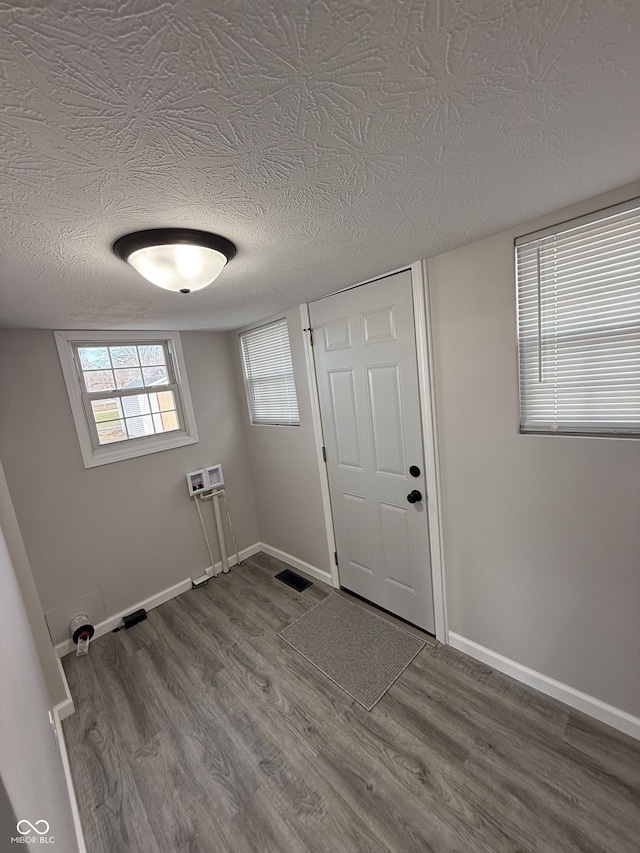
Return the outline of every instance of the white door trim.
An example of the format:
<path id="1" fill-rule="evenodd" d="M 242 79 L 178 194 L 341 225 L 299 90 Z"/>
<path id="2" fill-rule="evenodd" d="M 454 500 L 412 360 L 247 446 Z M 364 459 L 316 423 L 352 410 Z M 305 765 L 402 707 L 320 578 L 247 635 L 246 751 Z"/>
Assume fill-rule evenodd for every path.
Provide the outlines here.
<path id="1" fill-rule="evenodd" d="M 419 261 L 394 273 L 409 268 L 411 272 L 413 297 L 420 404 L 428 502 L 428 522 L 430 541 L 434 612 L 436 638 L 441 642 L 448 643 L 448 628 L 446 608 L 446 591 L 444 570 L 442 518 L 435 410 L 433 365 L 426 261 Z M 319 394 L 313 349 L 307 330 L 310 326 L 309 304 L 300 305 L 300 318 L 303 331 L 305 359 L 311 400 L 311 408 L 315 439 L 331 571 L 331 582 L 334 587 L 339 588 L 339 575 L 334 556 L 336 550 L 327 466 L 324 461 L 322 451 L 324 440 L 320 415 Z M 385 274 L 362 284 L 371 283 L 390 274 Z"/>
<path id="2" fill-rule="evenodd" d="M 328 472 L 324 459 L 322 449 L 324 445 L 324 439 L 320 414 L 319 394 L 313 349 L 311 342 L 311 337 L 308 333 L 310 325 L 309 304 L 302 304 L 300 308 L 300 318 L 304 344 L 304 349 L 308 383 L 310 392 L 311 410 L 316 448 L 316 453 L 321 489 L 321 493 L 324 516 L 331 576 L 331 584 L 335 589 L 340 587 L 338 569 L 335 559 L 336 548 L 329 488 Z"/>
<path id="3" fill-rule="evenodd" d="M 445 644 L 449 643 L 446 601 L 446 588 L 444 566 L 442 513 L 435 396 L 435 380 L 433 368 L 433 351 L 427 268 L 427 260 L 412 263 L 411 268 L 418 375 L 424 456 L 426 469 L 427 502 L 435 629 L 436 639 Z"/>

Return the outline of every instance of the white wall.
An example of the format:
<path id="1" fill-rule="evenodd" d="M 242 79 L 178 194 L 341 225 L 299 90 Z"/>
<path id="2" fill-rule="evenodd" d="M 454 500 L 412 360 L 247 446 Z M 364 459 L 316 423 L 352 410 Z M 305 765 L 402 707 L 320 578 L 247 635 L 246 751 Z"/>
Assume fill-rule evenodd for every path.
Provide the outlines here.
<path id="1" fill-rule="evenodd" d="M 50 702 L 26 610 L 3 533 L 0 527 L 0 647 L 4 651 L 0 657 L 0 773 L 6 796 L 2 796 L 2 835 L 0 839 L 0 849 L 7 851 L 14 848 L 10 839 L 19 836 L 11 817 L 33 823 L 45 819 L 50 825 L 50 833 L 56 841 L 46 848 L 68 853 L 78 850 L 60 754 L 54 740 L 48 717 Z"/>
<path id="2" fill-rule="evenodd" d="M 518 435 L 513 242 L 515 236 L 640 194 L 639 183 L 428 260 L 442 481 L 449 629 L 500 654 L 640 717 L 640 677 L 634 662 L 640 640 L 640 442 L 632 440 Z M 223 462 L 240 548 L 260 540 L 326 572 L 329 566 L 299 310 L 287 311 L 301 418 L 301 427 L 253 426 L 249 423 L 236 334 L 185 333 L 183 343 L 201 441 L 196 445 L 85 471 L 83 467 L 51 332 L 0 332 L 0 450 L 42 602 L 48 610 L 80 593 L 101 588 L 110 614 L 204 569 L 208 562 L 195 512 L 186 498 L 183 473 L 211 462 Z"/>
<path id="3" fill-rule="evenodd" d="M 516 236 L 639 195 L 639 183 L 428 260 L 428 272 L 433 329 L 437 412 L 442 480 L 445 554 L 450 629 L 479 644 L 630 713 L 640 717 L 640 672 L 636 663 L 640 646 L 640 440 L 518 435 L 515 304 L 513 241 Z"/>
<path id="4" fill-rule="evenodd" d="M 0 453 L 35 580 L 46 613 L 82 595 L 100 590 L 108 617 L 188 578 L 201 575 L 210 562 L 195 509 L 187 493 L 185 472 L 222 462 L 231 512 L 240 549 L 258 541 L 258 530 L 245 439 L 242 431 L 228 335 L 223 333 L 183 332 L 182 341 L 200 441 L 196 444 L 85 470 L 52 331 L 2 331 L 0 337 Z"/>
<path id="5" fill-rule="evenodd" d="M 3 468 L 0 463 L 0 522 L 28 616 L 32 634 L 47 688 L 51 706 L 56 705 L 66 700 L 67 696 L 64 683 L 61 676 L 57 658 L 45 620 L 41 603 L 36 587 L 9 492 Z"/>
<path id="6" fill-rule="evenodd" d="M 287 316 L 301 426 L 251 425 L 249 417 L 242 371 L 238 333 L 230 333 L 234 355 L 238 398 L 240 403 L 250 462 L 261 541 L 293 556 L 329 574 L 330 568 L 311 410 L 310 391 L 307 379 L 302 326 L 300 312 L 297 308 L 264 321 L 268 323 Z"/>

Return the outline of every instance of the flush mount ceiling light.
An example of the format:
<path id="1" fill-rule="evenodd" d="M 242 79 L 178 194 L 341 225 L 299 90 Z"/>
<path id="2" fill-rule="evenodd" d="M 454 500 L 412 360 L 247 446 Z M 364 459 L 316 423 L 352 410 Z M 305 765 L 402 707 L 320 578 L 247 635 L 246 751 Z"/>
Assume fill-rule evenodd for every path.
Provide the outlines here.
<path id="1" fill-rule="evenodd" d="M 174 292 L 187 293 L 204 288 L 213 282 L 236 253 L 236 246 L 224 237 L 200 230 L 177 228 L 165 228 L 140 231 L 125 235 L 116 240 L 112 247 L 115 254 L 129 264 L 154 285 Z"/>

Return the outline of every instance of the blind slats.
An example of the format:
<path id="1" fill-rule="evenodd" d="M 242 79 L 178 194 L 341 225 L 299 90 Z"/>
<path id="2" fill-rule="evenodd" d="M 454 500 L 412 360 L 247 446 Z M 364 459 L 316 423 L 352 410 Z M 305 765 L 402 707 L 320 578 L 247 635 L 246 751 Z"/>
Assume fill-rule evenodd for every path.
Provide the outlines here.
<path id="1" fill-rule="evenodd" d="M 244 374 L 252 423 L 257 424 L 296 425 L 300 423 L 288 332 L 287 321 L 283 319 L 265 326 L 250 330 L 240 335 Z"/>
<path id="2" fill-rule="evenodd" d="M 519 239 L 516 243 L 516 268 L 518 307 L 518 335 L 521 431 L 526 432 L 552 432 L 574 434 L 640 435 L 640 199 L 602 212 L 600 216 L 572 222 Z"/>

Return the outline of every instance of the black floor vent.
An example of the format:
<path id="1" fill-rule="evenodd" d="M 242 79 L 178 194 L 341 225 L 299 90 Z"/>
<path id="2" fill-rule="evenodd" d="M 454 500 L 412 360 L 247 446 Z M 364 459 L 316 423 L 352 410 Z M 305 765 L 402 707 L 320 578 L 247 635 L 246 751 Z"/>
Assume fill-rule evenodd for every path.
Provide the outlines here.
<path id="1" fill-rule="evenodd" d="M 313 583 L 305 579 L 289 569 L 285 569 L 274 577 L 291 587 L 300 592 L 311 586 Z"/>

